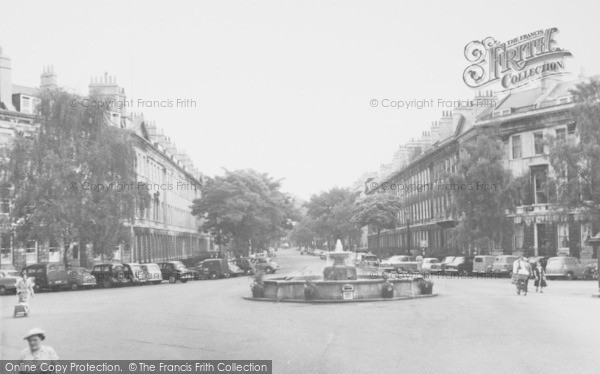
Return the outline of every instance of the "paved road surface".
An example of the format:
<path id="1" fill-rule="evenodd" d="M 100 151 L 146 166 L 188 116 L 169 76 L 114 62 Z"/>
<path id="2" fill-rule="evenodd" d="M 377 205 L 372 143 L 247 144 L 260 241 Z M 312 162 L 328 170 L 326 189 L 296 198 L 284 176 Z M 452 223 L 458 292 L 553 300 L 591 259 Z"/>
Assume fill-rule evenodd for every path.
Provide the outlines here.
<path id="1" fill-rule="evenodd" d="M 250 294 L 248 278 L 229 279 L 113 289 L 37 294 L 32 302 L 32 315 L 28 318 L 12 319 L 14 296 L 1 297 L 1 359 L 15 358 L 26 345 L 22 338 L 23 333 L 33 327 L 43 327 L 48 333 L 47 344 L 54 347 L 64 359 L 273 359 L 275 373 L 462 373 L 475 371 L 489 373 L 595 373 L 600 371 L 600 299 L 590 298 L 598 283 L 587 281 L 552 281 L 544 295 L 532 292 L 526 297 L 518 297 L 507 279 L 480 280 L 474 279 L 435 279 L 434 291 L 440 295 L 429 299 L 387 302 L 319 305 L 251 302 L 241 298 Z M 282 265 L 281 273 L 321 273 L 323 260 L 288 251 L 275 259 Z"/>

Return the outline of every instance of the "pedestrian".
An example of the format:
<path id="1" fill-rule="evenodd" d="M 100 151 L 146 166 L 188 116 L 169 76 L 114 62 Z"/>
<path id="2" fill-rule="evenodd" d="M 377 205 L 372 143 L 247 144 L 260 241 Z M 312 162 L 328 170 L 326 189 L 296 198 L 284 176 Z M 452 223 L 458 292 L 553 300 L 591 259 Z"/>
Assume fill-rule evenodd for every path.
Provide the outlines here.
<path id="1" fill-rule="evenodd" d="M 23 339 L 28 341 L 29 347 L 23 350 L 20 355 L 19 361 L 57 361 L 59 358 L 55 351 L 52 347 L 44 345 L 41 341 L 44 341 L 46 336 L 45 332 L 39 328 L 33 328 L 27 332 L 27 333 Z"/>
<path id="2" fill-rule="evenodd" d="M 516 281 L 517 294 L 520 295 L 522 291 L 524 296 L 527 296 L 529 278 L 532 272 L 530 264 L 520 255 L 517 260 L 513 264 L 513 273 L 516 277 L 517 283 Z"/>
<path id="3" fill-rule="evenodd" d="M 22 305 L 25 309 L 27 314 L 29 314 L 29 300 L 33 297 L 34 293 L 33 284 L 30 278 L 28 278 L 27 274 L 23 271 L 21 278 L 17 281 L 16 288 L 16 293 L 18 300 L 18 304 Z"/>
<path id="4" fill-rule="evenodd" d="M 545 270 L 542 265 L 541 261 L 539 259 L 536 261 L 536 265 L 534 271 L 535 280 L 534 284 L 536 288 L 536 292 L 538 292 L 538 288 L 540 289 L 539 293 L 543 293 L 543 288 L 547 286 L 546 279 L 546 275 Z"/>

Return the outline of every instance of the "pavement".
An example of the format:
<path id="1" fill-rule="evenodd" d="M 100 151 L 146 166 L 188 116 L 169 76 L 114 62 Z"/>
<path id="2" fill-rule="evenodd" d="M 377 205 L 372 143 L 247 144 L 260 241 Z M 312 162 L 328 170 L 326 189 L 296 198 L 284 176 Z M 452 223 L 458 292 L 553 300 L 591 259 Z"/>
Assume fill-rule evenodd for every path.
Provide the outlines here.
<path id="1" fill-rule="evenodd" d="M 29 318 L 12 318 L 15 296 L 0 297 L 0 359 L 14 359 L 26 345 L 21 336 L 32 327 L 41 327 L 47 331 L 46 344 L 53 347 L 62 359 L 273 359 L 274 373 L 460 373 L 475 371 L 489 373 L 597 373 L 600 366 L 600 299 L 590 297 L 599 287 L 595 281 L 549 281 L 545 294 L 536 294 L 531 284 L 528 296 L 518 296 L 508 279 L 452 279 L 433 277 L 435 298 L 366 303 L 332 304 L 304 304 L 248 301 L 242 298 L 250 295 L 248 277 L 107 289 L 37 293 L 31 302 L 32 312 Z M 278 253 L 279 274 L 302 274 L 321 273 L 324 261 L 317 257 L 300 255 L 292 250 Z"/>

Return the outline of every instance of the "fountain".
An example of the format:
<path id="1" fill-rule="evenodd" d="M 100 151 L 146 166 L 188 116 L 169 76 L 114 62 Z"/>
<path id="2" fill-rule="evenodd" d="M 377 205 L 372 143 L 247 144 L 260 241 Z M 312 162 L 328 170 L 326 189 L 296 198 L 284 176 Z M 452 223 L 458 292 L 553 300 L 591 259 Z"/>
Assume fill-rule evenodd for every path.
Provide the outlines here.
<path id="1" fill-rule="evenodd" d="M 432 289 L 432 281 L 424 279 L 420 274 L 388 274 L 375 270 L 357 269 L 352 260 L 353 253 L 344 251 L 341 240 L 337 239 L 335 250 L 326 254 L 326 262 L 322 277 L 318 275 L 302 275 L 298 276 L 258 278 L 252 285 L 253 297 L 244 297 L 249 300 L 295 302 L 309 302 L 314 303 L 325 302 L 377 301 L 406 299 L 433 296 Z"/>

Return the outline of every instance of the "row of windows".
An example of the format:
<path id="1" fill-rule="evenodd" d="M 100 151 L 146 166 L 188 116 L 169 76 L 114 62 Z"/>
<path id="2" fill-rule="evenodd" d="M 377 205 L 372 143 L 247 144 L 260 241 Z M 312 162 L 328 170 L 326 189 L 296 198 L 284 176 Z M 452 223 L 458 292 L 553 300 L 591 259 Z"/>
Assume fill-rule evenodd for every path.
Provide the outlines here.
<path id="1" fill-rule="evenodd" d="M 141 218 L 170 225 L 178 226 L 193 229 L 197 229 L 197 220 L 195 216 L 193 216 L 189 210 L 178 208 L 166 203 L 158 201 L 158 199 L 153 199 L 148 209 L 143 212 Z"/>
<path id="2" fill-rule="evenodd" d="M 545 154 L 545 149 L 544 145 L 545 141 L 544 133 L 543 131 L 533 132 L 533 155 L 541 155 Z M 524 134 L 522 135 L 515 135 L 511 137 L 512 148 L 511 153 L 511 159 L 518 159 L 523 157 L 523 149 L 522 136 L 527 136 Z M 567 129 L 564 127 L 555 129 L 555 136 L 558 141 L 565 141 L 567 138 Z"/>

